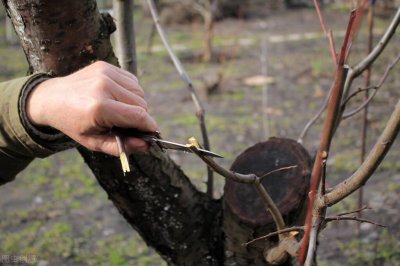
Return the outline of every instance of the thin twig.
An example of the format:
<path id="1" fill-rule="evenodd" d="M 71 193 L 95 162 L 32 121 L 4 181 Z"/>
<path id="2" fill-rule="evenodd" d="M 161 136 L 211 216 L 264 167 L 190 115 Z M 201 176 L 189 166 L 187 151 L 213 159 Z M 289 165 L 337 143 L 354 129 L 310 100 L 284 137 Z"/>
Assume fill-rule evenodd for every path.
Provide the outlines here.
<path id="1" fill-rule="evenodd" d="M 326 34 L 327 32 L 325 24 L 321 13 L 319 5 L 318 0 L 314 0 L 314 5 L 318 15 L 320 22 L 322 28 L 324 33 Z"/>
<path id="2" fill-rule="evenodd" d="M 346 108 L 345 107 L 352 98 L 363 92 L 365 92 L 371 90 L 375 90 L 377 89 L 376 86 L 371 86 L 373 87 L 359 88 L 351 94 L 343 101 L 342 105 L 342 109 Z"/>
<path id="3" fill-rule="evenodd" d="M 323 196 L 317 203 L 319 207 L 331 206 L 342 200 L 355 191 L 360 187 L 367 182 L 386 155 L 394 141 L 400 129 L 400 100 L 399 100 L 381 135 L 363 163 L 361 165 L 354 174 L 334 187 L 331 191 Z"/>
<path id="4" fill-rule="evenodd" d="M 190 149 L 204 162 L 217 173 L 226 178 L 240 183 L 253 184 L 258 177 L 256 175 L 252 174 L 242 174 L 231 171 L 224 168 L 218 164 L 212 159 L 210 157 L 204 156 L 199 152 L 197 148 L 193 146 L 189 146 Z"/>
<path id="5" fill-rule="evenodd" d="M 273 170 L 265 174 L 263 174 L 260 178 L 259 176 L 260 180 L 261 180 L 269 175 L 270 175 L 277 172 L 290 169 L 295 168 L 297 168 L 297 165 L 293 165 L 291 166 L 283 167 L 276 169 Z"/>
<path id="6" fill-rule="evenodd" d="M 328 104 L 330 96 L 330 94 L 328 93 L 321 107 L 315 115 L 311 119 L 306 125 L 302 131 L 297 141 L 300 143 L 303 143 L 304 139 L 312 125 L 315 123 L 325 110 Z"/>
<path id="7" fill-rule="evenodd" d="M 371 209 L 373 209 L 367 206 L 365 206 L 363 207 L 353 211 L 345 212 L 340 213 L 335 216 L 341 216 L 357 213 L 362 212 L 362 211 Z"/>
<path id="8" fill-rule="evenodd" d="M 274 202 L 271 197 L 263 186 L 260 179 L 258 178 L 254 181 L 254 186 L 256 190 L 260 196 L 263 200 L 264 206 L 267 212 L 270 212 L 274 220 L 278 230 L 283 230 L 286 226 L 282 216 L 278 208 Z M 280 234 L 279 237 L 280 239 L 284 239 L 283 238 Z"/>
<path id="9" fill-rule="evenodd" d="M 386 227 L 385 225 L 379 224 L 370 220 L 356 217 L 357 216 L 335 216 L 331 217 L 327 217 L 325 218 L 325 222 L 327 223 L 335 221 L 347 220 L 356 221 L 364 223 L 368 223 L 376 225 L 382 227 Z"/>
<path id="10" fill-rule="evenodd" d="M 328 104 L 330 94 L 328 94 L 325 99 L 324 102 L 318 112 L 314 116 L 306 125 L 302 131 L 298 139 L 298 143 L 303 143 L 304 139 L 312 125 L 314 124 L 325 110 Z M 360 65 L 365 64 L 364 60 L 358 64 L 355 68 L 357 72 L 356 73 L 354 69 L 349 69 L 349 74 L 348 74 L 345 82 L 343 95 L 347 96 L 348 92 L 353 80 L 362 73 L 357 73 L 361 67 Z M 368 64 L 370 64 L 374 61 L 386 45 L 395 31 L 393 27 L 396 17 L 392 22 L 387 31 L 384 35 L 381 40 L 387 42 L 382 46 L 376 46 L 374 50 L 377 50 L 376 57 L 371 57 L 374 60 Z M 345 33 L 348 39 L 347 42 L 351 41 L 351 37 L 353 36 L 355 31 Z M 344 51 L 344 55 L 343 59 L 347 58 L 350 45 L 349 43 Z M 363 72 L 366 69 L 362 69 Z M 342 117 L 342 111 L 340 115 Z M 333 43 L 333 37 L 332 40 Z"/>
<path id="11" fill-rule="evenodd" d="M 203 144 L 205 149 L 210 150 L 210 144 L 209 140 L 206 126 L 205 121 L 205 111 L 202 105 L 191 80 L 185 69 L 173 50 L 160 23 L 159 15 L 158 14 L 157 9 L 153 0 L 147 0 L 148 5 L 150 9 L 152 17 L 157 29 L 160 36 L 167 50 L 170 57 L 183 80 L 185 82 L 190 93 L 196 109 L 196 116 L 199 120 L 201 132 L 203 140 Z M 207 183 L 207 193 L 211 198 L 213 195 L 213 173 L 211 168 L 207 167 L 207 172 L 208 176 Z"/>
<path id="12" fill-rule="evenodd" d="M 189 145 L 188 147 L 210 167 L 216 172 L 224 177 L 232 180 L 238 182 L 242 183 L 253 184 L 261 198 L 263 203 L 266 210 L 270 212 L 274 220 L 278 230 L 281 230 L 285 228 L 285 224 L 282 215 L 274 202 L 271 197 L 265 189 L 261 183 L 261 178 L 254 174 L 248 174 L 246 175 L 227 170 L 221 166 L 217 164 L 214 160 L 209 157 L 205 156 L 198 151 L 197 147 L 193 145 Z"/>
<path id="13" fill-rule="evenodd" d="M 387 78 L 390 72 L 399 61 L 400 59 L 400 53 L 395 59 L 386 69 L 383 75 L 377 85 L 372 87 L 370 89 L 374 89 L 374 92 L 359 106 L 353 110 L 350 111 L 342 115 L 342 119 L 346 119 L 356 114 L 368 105 L 371 100 L 373 99 L 376 94 L 378 90 L 383 84 Z M 342 105 L 342 110 L 343 110 L 350 99 L 352 97 L 356 94 L 358 94 L 359 91 L 352 93 L 345 101 Z M 370 88 L 366 88 L 363 90 L 366 90 Z"/>
<path id="14" fill-rule="evenodd" d="M 304 226 L 292 226 L 294 227 L 287 228 L 273 232 L 268 234 L 254 239 L 248 242 L 242 244 L 242 246 L 246 246 L 255 242 L 258 241 L 272 237 L 280 234 L 294 232 L 304 231 Z"/>
<path id="15" fill-rule="evenodd" d="M 314 0 L 314 5 L 318 15 L 320 23 L 324 33 L 328 38 L 330 46 L 330 48 L 333 60 L 334 60 L 334 64 L 337 65 L 337 55 L 335 49 L 333 35 L 332 30 L 327 31 L 322 15 L 319 5 L 318 0 Z"/>
<path id="16" fill-rule="evenodd" d="M 334 60 L 335 66 L 337 63 L 337 55 L 335 49 L 335 45 L 334 41 L 333 34 L 332 30 L 329 30 L 328 35 L 327 34 L 330 46 L 331 53 Z"/>
<path id="17" fill-rule="evenodd" d="M 383 35 L 378 43 L 374 48 L 370 54 L 357 64 L 357 65 L 350 69 L 349 74 L 346 80 L 344 88 L 344 95 L 346 99 L 349 93 L 353 80 L 363 73 L 364 70 L 374 63 L 391 39 L 395 33 L 398 26 L 400 22 L 400 6 L 396 13 L 386 31 Z"/>
<path id="18" fill-rule="evenodd" d="M 310 237 L 307 255 L 306 260 L 304 264 L 306 266 L 312 266 L 314 261 L 315 255 L 317 249 L 317 245 L 318 235 L 320 229 L 321 223 L 321 219 L 319 216 L 315 221 L 310 231 Z M 304 237 L 303 240 L 304 242 Z"/>

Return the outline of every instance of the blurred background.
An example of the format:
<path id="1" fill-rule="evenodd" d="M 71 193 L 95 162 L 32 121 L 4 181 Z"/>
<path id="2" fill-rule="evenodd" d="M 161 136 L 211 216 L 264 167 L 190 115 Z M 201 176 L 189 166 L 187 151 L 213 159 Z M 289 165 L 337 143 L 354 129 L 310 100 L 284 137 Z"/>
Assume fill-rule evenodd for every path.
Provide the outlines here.
<path id="1" fill-rule="evenodd" d="M 297 139 L 305 125 L 321 106 L 331 84 L 335 69 L 327 39 L 323 33 L 312 1 L 301 0 L 269 1 L 246 0 L 242 1 L 220 0 L 218 6 L 207 6 L 205 1 L 169 1 L 157 1 L 162 23 L 172 45 L 185 66 L 204 104 L 212 150 L 225 156 L 219 162 L 227 168 L 245 148 L 274 136 Z M 158 255 L 144 243 L 113 206 L 77 152 L 69 150 L 44 159 L 37 159 L 12 182 L 0 187 L 0 254 L 36 254 L 36 265 L 166 265 Z M 387 226 L 382 228 L 362 223 L 360 239 L 355 234 L 356 223 L 343 221 L 331 224 L 321 233 L 318 254 L 319 265 L 400 265 L 400 144 L 398 140 L 365 188 L 365 204 L 374 209 L 364 212 L 365 217 Z M 156 32 L 145 1 L 135 1 L 134 18 L 140 84 L 145 90 L 151 113 L 159 123 L 164 138 L 183 143 L 191 136 L 201 138 L 194 107 L 185 85 L 174 68 Z M 343 121 L 334 139 L 327 170 L 327 184 L 331 187 L 355 171 L 360 163 L 361 127 L 361 113 Z M 383 128 L 400 95 L 400 74 L 398 66 L 393 69 L 370 106 L 367 151 L 372 147 Z M 25 75 L 29 66 L 2 5 L 0 11 L 0 82 Z M 337 51 L 342 41 L 350 12 L 358 1 L 320 1 L 325 22 L 328 28 L 333 30 Z M 197 157 L 182 153 L 168 152 L 200 190 L 205 191 L 206 167 Z M 376 3 L 374 21 L 374 45 L 379 40 L 399 5 L 400 1 L 381 0 Z M 372 68 L 371 85 L 377 83 L 387 67 L 400 52 L 400 37 L 397 33 Z M 367 26 L 365 17 L 353 46 L 348 64 L 354 65 L 367 55 Z M 312 155 L 318 146 L 322 123 L 319 119 L 304 140 L 304 145 Z M 332 214 L 357 209 L 357 200 L 355 195 L 329 209 Z M 112 13 L 112 1 L 97 1 L 100 10 Z M 224 181 L 220 176 L 216 176 L 216 196 L 221 198 Z M 208 17 L 212 13 L 212 38 L 207 39 Z M 352 99 L 349 109 L 357 107 L 362 101 L 362 96 Z M 353 86 L 353 90 L 364 85 L 364 78 L 360 77 Z"/>

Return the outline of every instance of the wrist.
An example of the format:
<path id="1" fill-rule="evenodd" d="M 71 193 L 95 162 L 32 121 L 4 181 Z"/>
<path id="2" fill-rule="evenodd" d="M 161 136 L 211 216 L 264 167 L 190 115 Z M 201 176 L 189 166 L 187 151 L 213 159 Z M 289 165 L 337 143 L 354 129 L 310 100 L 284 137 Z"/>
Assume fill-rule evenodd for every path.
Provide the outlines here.
<path id="1" fill-rule="evenodd" d="M 34 86 L 28 93 L 26 100 L 25 111 L 28 119 L 31 124 L 38 127 L 42 127 L 51 126 L 46 118 L 46 114 L 49 112 L 48 109 L 49 104 L 47 100 L 46 100 L 49 93 L 48 89 L 51 85 L 53 79 L 47 79 Z"/>

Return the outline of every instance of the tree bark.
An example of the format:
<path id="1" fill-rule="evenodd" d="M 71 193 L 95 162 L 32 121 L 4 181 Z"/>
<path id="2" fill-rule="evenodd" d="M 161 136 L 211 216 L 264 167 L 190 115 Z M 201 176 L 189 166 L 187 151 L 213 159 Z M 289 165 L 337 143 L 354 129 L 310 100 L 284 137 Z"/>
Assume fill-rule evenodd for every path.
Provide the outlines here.
<path id="1" fill-rule="evenodd" d="M 246 206 L 237 206 L 243 204 L 229 201 L 247 185 L 238 184 L 225 188 L 230 197 L 224 200 L 214 200 L 205 194 L 197 191 L 188 178 L 168 156 L 156 147 L 151 147 L 149 154 L 137 153 L 130 156 L 131 172 L 124 176 L 117 158 L 98 153 L 79 147 L 78 149 L 98 181 L 118 210 L 132 227 L 137 230 L 147 244 L 152 247 L 171 265 L 265 265 L 262 255 L 263 249 L 271 247 L 276 244 L 276 239 L 261 242 L 254 247 L 243 248 L 241 241 L 248 241 L 262 233 L 267 233 L 276 230 L 269 222 L 270 218 L 263 208 L 257 210 L 256 206 L 247 206 L 262 214 L 262 219 L 249 222 L 249 217 L 238 214 L 237 210 Z M 95 0 L 2 0 L 8 14 L 13 21 L 14 27 L 25 53 L 32 73 L 44 72 L 59 76 L 67 75 L 97 60 L 102 60 L 118 64 L 110 43 L 109 36 L 115 29 L 112 17 L 107 14 L 99 14 Z M 292 158 L 291 163 L 301 165 L 298 170 L 289 175 L 282 175 L 282 181 L 277 175 L 272 183 L 266 182 L 268 189 L 282 189 L 283 193 L 271 193 L 288 222 L 298 219 L 308 181 L 309 167 L 302 162 L 308 160 L 306 155 L 294 148 L 292 143 L 283 150 L 279 158 Z M 262 158 L 258 170 L 267 172 L 276 168 L 276 164 L 266 164 L 265 159 L 276 161 L 275 151 L 264 150 L 269 144 L 252 156 Z M 288 207 L 284 195 L 293 186 L 299 188 L 293 204 Z M 247 197 L 249 203 L 258 201 L 258 196 L 251 192 Z"/>
<path id="2" fill-rule="evenodd" d="M 115 34 L 116 53 L 120 64 L 122 68 L 136 75 L 137 73 L 137 63 L 136 54 L 135 39 L 133 17 L 133 10 L 134 0 L 113 0 L 113 15 L 115 18 L 117 27 Z"/>
<path id="3" fill-rule="evenodd" d="M 214 20 L 211 10 L 206 16 L 205 14 L 204 20 L 205 30 L 206 32 L 204 40 L 204 44 L 203 61 L 206 62 L 210 62 L 212 59 L 212 53 L 213 55 L 212 46 L 213 32 L 214 24 Z"/>

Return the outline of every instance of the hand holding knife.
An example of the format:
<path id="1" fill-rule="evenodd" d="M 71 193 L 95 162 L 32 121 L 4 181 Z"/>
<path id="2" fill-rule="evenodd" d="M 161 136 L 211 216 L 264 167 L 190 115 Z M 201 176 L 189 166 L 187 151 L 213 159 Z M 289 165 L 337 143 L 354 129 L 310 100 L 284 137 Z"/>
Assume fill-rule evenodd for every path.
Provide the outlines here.
<path id="1" fill-rule="evenodd" d="M 135 128 L 121 128 L 115 127 L 110 131 L 118 136 L 122 136 L 139 138 L 150 144 L 150 145 L 155 144 L 161 148 L 162 150 L 166 149 L 170 149 L 182 151 L 189 153 L 192 153 L 192 151 L 187 145 L 169 141 L 162 139 L 159 132 L 146 132 L 139 130 Z M 127 154 L 121 153 L 120 159 L 124 173 L 126 172 L 130 172 L 129 165 L 126 155 Z M 213 152 L 203 149 L 199 148 L 198 150 L 202 155 L 207 156 L 219 158 L 223 158 L 223 156 Z M 120 142 L 118 145 L 122 145 Z"/>

